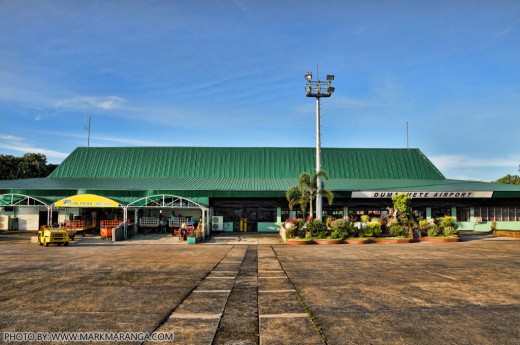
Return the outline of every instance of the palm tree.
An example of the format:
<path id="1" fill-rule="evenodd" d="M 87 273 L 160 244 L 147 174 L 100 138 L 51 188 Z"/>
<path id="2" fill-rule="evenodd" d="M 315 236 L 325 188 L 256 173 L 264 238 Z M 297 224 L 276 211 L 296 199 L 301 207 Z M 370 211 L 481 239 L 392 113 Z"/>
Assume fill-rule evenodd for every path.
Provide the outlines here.
<path id="1" fill-rule="evenodd" d="M 308 204 L 310 205 L 310 215 L 313 216 L 313 201 L 315 200 L 318 193 L 318 178 L 328 179 L 327 171 L 320 171 L 312 175 L 306 172 L 301 173 L 298 180 L 299 181 L 297 186 L 292 187 L 286 191 L 286 197 L 289 203 L 289 208 L 292 212 L 294 206 L 299 205 L 304 215 Z M 334 197 L 333 193 L 329 190 L 325 188 L 322 188 L 320 194 L 326 197 L 329 205 L 333 203 Z"/>

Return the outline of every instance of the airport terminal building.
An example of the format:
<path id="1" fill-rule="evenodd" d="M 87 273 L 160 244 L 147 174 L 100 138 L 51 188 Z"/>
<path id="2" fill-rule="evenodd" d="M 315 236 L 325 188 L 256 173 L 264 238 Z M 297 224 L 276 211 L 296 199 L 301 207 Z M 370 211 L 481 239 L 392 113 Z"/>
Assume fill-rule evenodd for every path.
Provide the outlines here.
<path id="1" fill-rule="evenodd" d="M 291 215 L 285 195 L 286 190 L 297 184 L 298 176 L 303 172 L 313 172 L 315 168 L 315 148 L 236 147 L 81 147 L 73 151 L 49 177 L 42 178 L 0 181 L 0 229 L 37 230 L 41 225 L 78 219 L 92 222 L 92 226 L 99 228 L 99 221 L 110 219 L 122 219 L 141 225 L 143 219 L 164 218 L 177 223 L 185 221 L 203 222 L 206 235 L 213 231 L 277 232 L 282 221 Z M 367 214 L 376 217 L 389 214 L 392 204 L 391 197 L 396 193 L 408 193 L 412 198 L 413 214 L 428 219 L 445 215 L 455 216 L 461 230 L 489 231 L 493 220 L 499 229 L 520 230 L 520 186 L 481 182 L 447 179 L 419 149 L 370 149 L 322 148 L 322 169 L 330 175 L 324 185 L 335 194 L 335 200 L 331 206 L 324 202 L 323 213 L 338 218 L 347 216 Z"/>

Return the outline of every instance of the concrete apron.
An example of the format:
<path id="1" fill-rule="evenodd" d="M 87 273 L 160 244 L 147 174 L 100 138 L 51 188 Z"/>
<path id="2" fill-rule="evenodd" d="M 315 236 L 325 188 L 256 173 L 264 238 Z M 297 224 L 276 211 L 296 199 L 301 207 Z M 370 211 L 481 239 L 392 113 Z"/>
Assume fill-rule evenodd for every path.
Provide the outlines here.
<path id="1" fill-rule="evenodd" d="M 174 343 L 187 344 L 323 344 L 324 342 L 310 316 L 306 311 L 295 289 L 270 246 L 234 246 L 226 256 L 218 264 L 173 311 L 169 317 L 155 331 L 160 332 L 173 332 L 175 339 Z"/>

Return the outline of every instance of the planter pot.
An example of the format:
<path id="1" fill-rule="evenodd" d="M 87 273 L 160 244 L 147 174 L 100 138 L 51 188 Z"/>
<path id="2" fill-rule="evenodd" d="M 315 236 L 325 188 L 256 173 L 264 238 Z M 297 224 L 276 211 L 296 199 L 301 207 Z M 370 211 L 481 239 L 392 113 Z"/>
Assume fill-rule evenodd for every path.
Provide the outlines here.
<path id="1" fill-rule="evenodd" d="M 314 242 L 321 245 L 325 245 L 340 244 L 344 243 L 344 241 L 340 239 L 314 239 Z"/>
<path id="2" fill-rule="evenodd" d="M 369 239 L 348 239 L 344 241 L 349 244 L 367 244 L 371 243 L 371 240 Z"/>
<path id="3" fill-rule="evenodd" d="M 451 242 L 459 242 L 461 241 L 460 237 L 425 237 L 421 239 L 421 241 L 428 242 L 446 243 Z"/>
<path id="4" fill-rule="evenodd" d="M 393 244 L 406 243 L 410 243 L 414 242 L 414 239 L 410 238 L 376 238 L 372 241 L 379 243 L 389 243 Z"/>
<path id="5" fill-rule="evenodd" d="M 298 240 L 288 239 L 284 242 L 288 245 L 307 245 L 314 244 L 314 241 L 312 240 Z"/>
<path id="6" fill-rule="evenodd" d="M 195 244 L 201 241 L 202 239 L 202 237 L 188 237 L 187 239 L 187 243 L 190 244 Z"/>

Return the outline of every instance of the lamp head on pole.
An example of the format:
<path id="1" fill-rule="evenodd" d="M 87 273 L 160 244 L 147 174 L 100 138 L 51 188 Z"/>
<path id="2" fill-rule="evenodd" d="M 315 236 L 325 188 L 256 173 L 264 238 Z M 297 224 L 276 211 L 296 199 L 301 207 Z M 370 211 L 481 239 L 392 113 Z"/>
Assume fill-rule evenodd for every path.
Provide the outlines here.
<path id="1" fill-rule="evenodd" d="M 305 75 L 305 78 L 309 83 L 312 79 L 312 74 L 311 72 L 307 72 Z"/>

